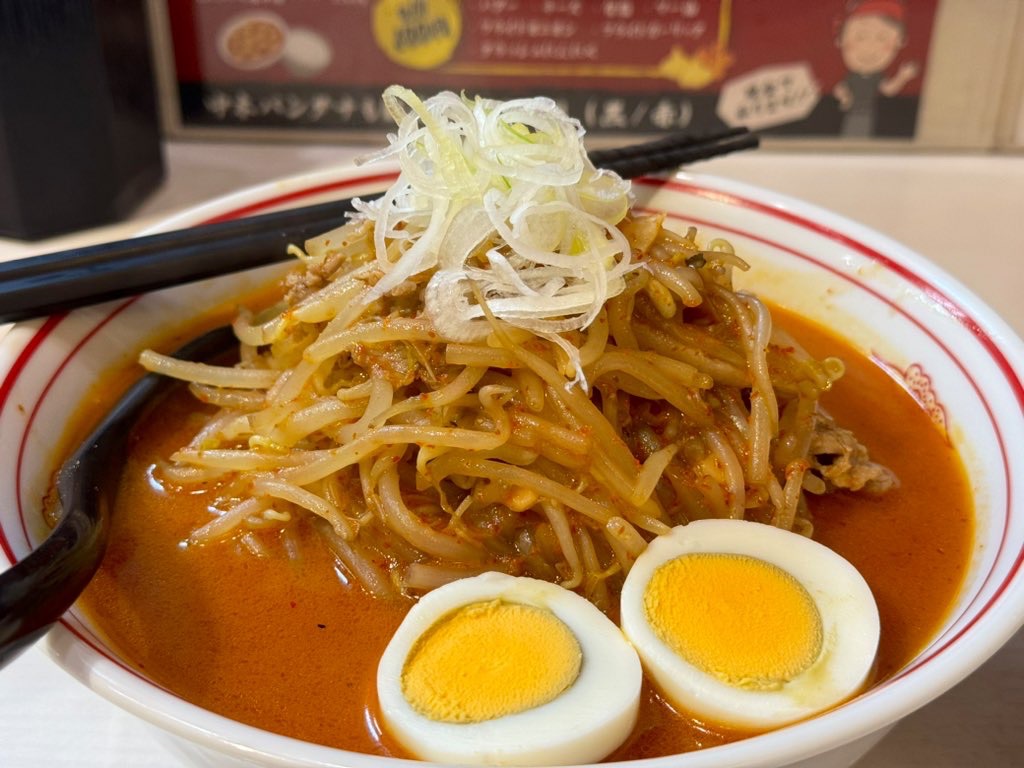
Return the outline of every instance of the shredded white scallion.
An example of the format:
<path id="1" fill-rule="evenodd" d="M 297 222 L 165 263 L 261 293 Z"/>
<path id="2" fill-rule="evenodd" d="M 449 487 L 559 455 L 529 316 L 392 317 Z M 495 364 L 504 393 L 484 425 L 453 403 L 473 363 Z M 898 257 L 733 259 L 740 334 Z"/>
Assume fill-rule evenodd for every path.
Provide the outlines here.
<path id="1" fill-rule="evenodd" d="M 383 273 L 369 299 L 385 295 L 413 276 L 434 269 L 425 291 L 425 313 L 440 334 L 457 341 L 477 341 L 491 331 L 476 297 L 481 295 L 495 317 L 555 341 L 566 351 L 577 374 L 573 381 L 585 386 L 578 351 L 557 334 L 588 327 L 607 300 L 624 290 L 624 276 L 635 267 L 628 242 L 616 226 L 629 209 L 630 183 L 611 172 L 595 169 L 583 148 L 583 127 L 548 98 L 517 99 L 504 102 L 443 92 L 423 101 L 407 88 L 392 85 L 384 93 L 384 103 L 399 127 L 386 148 L 362 159 L 361 163 L 394 157 L 401 171 L 394 185 L 378 200 L 356 202 L 356 217 L 373 221 L 376 264 Z M 397 258 L 385 243 L 396 239 L 406 241 Z"/>

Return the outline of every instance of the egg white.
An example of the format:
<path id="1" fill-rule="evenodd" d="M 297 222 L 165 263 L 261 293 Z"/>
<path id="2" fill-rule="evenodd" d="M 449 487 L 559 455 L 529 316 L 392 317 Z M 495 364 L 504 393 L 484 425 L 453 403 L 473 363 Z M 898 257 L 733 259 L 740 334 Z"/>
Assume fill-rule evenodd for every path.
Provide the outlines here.
<path id="1" fill-rule="evenodd" d="M 803 536 L 758 523 L 739 520 L 700 520 L 678 527 L 652 541 L 630 569 L 621 594 L 621 623 L 624 632 L 634 645 L 650 678 L 670 702 L 699 718 L 723 725 L 757 730 L 777 727 L 814 715 L 851 697 L 864 685 L 873 668 L 880 632 L 878 609 L 868 585 L 854 566 L 830 549 Z M 774 691 L 748 690 L 724 682 L 689 664 L 658 637 L 646 618 L 644 592 L 657 567 L 682 555 L 693 553 L 743 554 L 775 565 L 793 576 L 807 590 L 821 617 L 823 636 L 821 652 L 811 666 Z"/>
<path id="2" fill-rule="evenodd" d="M 594 762 L 606 756 L 626 739 L 636 724 L 643 670 L 636 653 L 617 626 L 586 599 L 557 585 L 530 578 L 487 572 L 479 576 L 458 580 L 426 594 L 409 612 L 387 646 L 378 666 L 377 689 L 381 712 L 386 728 L 405 748 L 421 759 L 450 764 L 527 765 L 559 765 Z M 475 723 L 449 723 L 432 720 L 413 709 L 402 692 L 402 672 L 414 643 L 441 618 L 463 606 L 497 599 L 548 609 L 570 629 L 583 652 L 579 675 L 569 688 L 552 701 L 524 712 Z"/>

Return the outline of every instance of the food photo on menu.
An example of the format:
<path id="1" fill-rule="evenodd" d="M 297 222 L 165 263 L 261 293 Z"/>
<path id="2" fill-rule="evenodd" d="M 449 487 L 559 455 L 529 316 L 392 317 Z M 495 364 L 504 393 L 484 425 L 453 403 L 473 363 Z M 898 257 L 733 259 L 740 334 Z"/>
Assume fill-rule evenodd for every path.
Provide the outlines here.
<path id="1" fill-rule="evenodd" d="M 337 0 L 147 2 L 144 35 L 153 64 L 152 138 L 164 149 L 167 177 L 128 208 L 105 208 L 92 231 L 56 221 L 44 232 L 14 218 L 0 249 L 0 685 L 39 660 L 156 728 L 157 740 L 90 756 L 92 767 L 145 757 L 194 766 L 620 765 L 624 768 L 853 766 L 900 722 L 1008 653 L 1024 620 L 1024 469 L 1012 447 L 1024 437 L 1024 322 L 991 309 L 936 262 L 841 214 L 703 168 L 840 168 L 813 188 L 854 185 L 856 159 L 911 166 L 979 148 L 1011 123 L 982 130 L 948 91 L 951 30 L 986 27 L 970 4 L 933 0 L 751 3 L 740 0 Z M 257 157 L 294 159 L 326 147 L 352 160 L 290 176 L 245 169 L 260 184 L 160 211 L 161 194 Z M 46 749 L 16 747 L 14 768 L 42 766 Z M 112 12 L 98 6 L 91 27 L 110 45 Z M 1012 145 L 984 149 L 1016 168 Z M 121 194 L 136 188 L 125 163 Z M 105 148 L 129 152 L 110 132 Z"/>

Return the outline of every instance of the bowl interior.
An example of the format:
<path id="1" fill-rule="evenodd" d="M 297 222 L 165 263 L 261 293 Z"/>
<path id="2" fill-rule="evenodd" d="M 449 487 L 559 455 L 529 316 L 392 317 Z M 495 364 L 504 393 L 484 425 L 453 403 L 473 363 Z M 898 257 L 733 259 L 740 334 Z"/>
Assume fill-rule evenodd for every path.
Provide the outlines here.
<path id="1" fill-rule="evenodd" d="M 665 212 L 673 227 L 697 226 L 704 237 L 726 237 L 752 266 L 740 284 L 765 298 L 834 329 L 885 368 L 917 399 L 960 452 L 969 474 L 978 520 L 974 559 L 958 603 L 931 644 L 900 674 L 855 700 L 823 716 L 770 734 L 685 757 L 686 765 L 783 764 L 877 730 L 949 688 L 993 653 L 1024 621 L 1024 593 L 1020 575 L 1024 536 L 1024 513 L 1019 490 L 1024 468 L 1010 447 L 1024 444 L 1024 353 L 1020 342 L 1002 321 L 960 285 L 924 259 L 879 234 L 819 209 L 748 186 L 683 173 L 668 179 L 641 179 L 634 184 L 638 207 Z M 283 268 L 270 267 L 15 326 L 0 342 L 0 542 L 0 565 L 20 559 L 46 536 L 39 509 L 57 462 L 65 423 L 92 384 L 111 371 L 130 366 L 140 349 L 177 327 L 187 332 L 188 320 L 206 307 L 226 303 L 266 283 Z M 212 716 L 150 683 L 120 660 L 77 611 L 72 610 L 48 639 L 49 650 L 66 669 L 117 702 L 172 731 L 230 752 L 228 741 L 242 741 L 258 752 L 288 755 L 293 764 L 326 765 L 339 757 L 338 751 L 303 744 Z M 166 229 L 377 190 L 392 175 L 338 169 L 249 190 L 191 210 L 162 224 Z M 345 754 L 349 765 L 380 765 L 378 758 Z"/>

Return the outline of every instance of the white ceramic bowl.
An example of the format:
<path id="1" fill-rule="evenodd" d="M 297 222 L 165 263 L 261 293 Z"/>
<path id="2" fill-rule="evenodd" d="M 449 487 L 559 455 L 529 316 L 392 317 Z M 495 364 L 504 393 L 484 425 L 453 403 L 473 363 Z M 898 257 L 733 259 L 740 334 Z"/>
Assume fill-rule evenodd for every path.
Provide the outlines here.
<path id="1" fill-rule="evenodd" d="M 667 180 L 642 180 L 635 187 L 640 206 L 665 211 L 681 224 L 695 223 L 705 235 L 722 234 L 753 264 L 749 280 L 760 295 L 837 329 L 859 348 L 883 360 L 923 397 L 933 397 L 969 470 L 979 520 L 974 558 L 959 602 L 934 640 L 907 668 L 878 687 L 825 715 L 748 740 L 685 755 L 630 763 L 631 768 L 715 768 L 742 766 L 847 767 L 874 745 L 895 722 L 953 686 L 985 661 L 1024 623 L 1024 452 L 1013 448 L 1024 444 L 1024 346 L 1007 325 L 956 281 L 923 258 L 879 234 L 826 211 L 752 187 L 699 175 L 681 174 Z M 130 364 L 141 347 L 205 306 L 226 300 L 264 282 L 278 266 L 18 325 L 0 341 L 0 566 L 25 556 L 46 534 L 38 508 L 55 466 L 55 443 L 85 389 L 106 371 Z M 174 747 L 196 765 L 325 766 L 389 768 L 425 765 L 340 751 L 279 736 L 211 714 L 150 683 L 105 646 L 80 613 L 72 610 L 43 642 L 56 663 L 97 692 L 163 730 Z M 208 203 L 162 223 L 164 229 L 372 191 L 387 183 L 390 174 L 337 169 L 258 187 Z"/>

